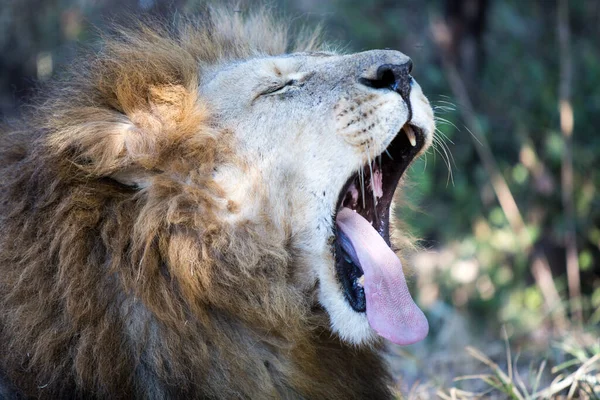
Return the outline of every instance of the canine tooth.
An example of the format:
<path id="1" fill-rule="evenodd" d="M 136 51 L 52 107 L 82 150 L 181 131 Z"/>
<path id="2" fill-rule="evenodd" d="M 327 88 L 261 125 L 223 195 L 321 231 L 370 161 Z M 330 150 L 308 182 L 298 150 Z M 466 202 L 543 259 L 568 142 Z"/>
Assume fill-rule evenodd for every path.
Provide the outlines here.
<path id="1" fill-rule="evenodd" d="M 415 147 L 417 143 L 416 142 L 416 136 L 413 130 L 410 126 L 407 126 L 404 130 L 405 133 L 410 143 L 413 147 Z"/>
<path id="2" fill-rule="evenodd" d="M 364 287 L 364 275 L 360 276 L 357 280 L 357 281 L 360 285 Z"/>

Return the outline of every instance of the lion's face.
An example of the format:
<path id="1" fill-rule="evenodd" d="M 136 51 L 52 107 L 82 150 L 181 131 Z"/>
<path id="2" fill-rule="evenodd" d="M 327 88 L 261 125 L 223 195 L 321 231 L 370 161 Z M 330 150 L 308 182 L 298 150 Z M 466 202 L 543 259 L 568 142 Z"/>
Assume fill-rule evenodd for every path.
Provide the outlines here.
<path id="1" fill-rule="evenodd" d="M 232 225 L 269 218 L 287 239 L 294 269 L 289 272 L 290 282 L 310 294 L 316 286 L 318 299 L 329 314 L 333 329 L 344 339 L 354 343 L 369 341 L 378 334 L 400 344 L 408 344 L 422 339 L 428 331 L 427 322 L 408 292 L 400 262 L 389 246 L 389 215 L 393 194 L 404 169 L 431 144 L 434 130 L 433 112 L 419 86 L 410 75 L 410 59 L 403 54 L 393 51 L 371 51 L 350 55 L 338 55 L 327 53 L 299 53 L 277 57 L 254 58 L 246 61 L 219 65 L 204 74 L 199 94 L 209 102 L 209 107 L 221 128 L 233 132 L 237 162 L 219 167 L 215 172 L 215 179 L 225 190 L 228 200 L 235 205 L 225 217 Z"/>

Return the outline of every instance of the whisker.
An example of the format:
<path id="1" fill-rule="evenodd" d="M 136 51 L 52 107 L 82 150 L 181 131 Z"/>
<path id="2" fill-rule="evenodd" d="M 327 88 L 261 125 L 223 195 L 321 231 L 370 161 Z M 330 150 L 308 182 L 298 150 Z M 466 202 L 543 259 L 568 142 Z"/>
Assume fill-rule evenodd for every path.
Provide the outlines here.
<path id="1" fill-rule="evenodd" d="M 433 117 L 436 121 L 440 121 L 450 125 L 454 127 L 458 130 L 459 130 L 454 123 L 446 118 L 442 117 L 438 115 L 437 115 Z"/>
<path id="2" fill-rule="evenodd" d="M 443 145 L 446 149 L 447 150 L 450 157 L 454 166 L 456 167 L 457 166 L 455 160 L 448 144 L 447 143 L 443 143 Z M 448 139 L 449 142 L 454 145 L 454 143 L 450 140 Z"/>
<path id="3" fill-rule="evenodd" d="M 456 111 L 455 109 L 449 106 L 440 105 L 436 105 L 432 108 L 437 112 L 448 113 Z"/>
<path id="4" fill-rule="evenodd" d="M 441 135 L 436 135 L 436 136 L 433 141 L 441 147 L 443 147 L 451 153 L 449 148 L 446 142 L 447 141 L 454 145 L 455 144 L 442 133 L 440 132 L 436 132 L 440 134 Z"/>
<path id="5" fill-rule="evenodd" d="M 445 112 L 456 111 L 458 106 L 457 104 L 450 101 L 444 100 L 436 100 L 432 102 L 434 110 L 439 110 Z M 440 122 L 448 124 L 454 127 L 458 132 L 462 131 L 454 123 L 438 115 L 435 115 L 434 118 L 436 122 Z M 463 124 L 463 126 L 469 133 L 476 142 L 481 146 L 484 146 L 480 140 L 467 126 Z M 451 96 L 443 95 L 439 95 L 439 97 L 450 100 L 452 100 Z M 440 131 L 439 133 L 443 135 Z"/>
<path id="6" fill-rule="evenodd" d="M 433 142 L 434 151 L 435 149 L 439 155 L 442 157 L 443 161 L 446 165 L 448 164 L 447 161 L 448 161 L 446 157 L 445 157 L 443 153 L 440 149 L 444 146 L 442 138 L 436 137 Z"/>
<path id="7" fill-rule="evenodd" d="M 469 132 L 473 139 L 481 146 L 483 146 L 482 142 L 479 139 L 466 125 L 463 125 L 465 129 Z"/>
<path id="8" fill-rule="evenodd" d="M 434 136 L 434 151 L 438 153 L 442 158 L 448 170 L 447 186 L 451 181 L 454 187 L 454 181 L 453 177 L 452 164 L 456 165 L 453 157 L 450 150 L 440 137 Z"/>
<path id="9" fill-rule="evenodd" d="M 438 96 L 441 98 L 450 99 L 448 100 L 453 100 L 453 98 L 452 97 L 447 95 L 439 94 Z M 438 100 L 441 101 L 443 100 Z"/>
<path id="10" fill-rule="evenodd" d="M 450 142 L 453 146 L 455 144 L 443 134 L 444 133 L 439 132 L 440 134 L 441 135 L 436 138 L 437 143 L 447 151 L 450 156 L 452 162 L 456 167 L 456 164 L 453 156 L 449 146 L 446 142 Z"/>
<path id="11" fill-rule="evenodd" d="M 459 132 L 461 131 L 454 123 L 444 118 L 437 116 L 434 117 L 434 118 L 436 122 L 441 122 L 445 124 L 449 125 L 453 127 Z"/>
<path id="12" fill-rule="evenodd" d="M 445 104 L 449 107 L 450 107 L 454 110 L 456 110 L 456 104 L 448 101 L 442 100 L 437 100 L 434 102 L 438 103 Z"/>
<path id="13" fill-rule="evenodd" d="M 435 148 L 437 144 L 435 137 L 436 136 L 434 136 L 431 148 L 431 153 L 433 156 L 433 164 L 436 165 L 436 153 Z"/>
<path id="14" fill-rule="evenodd" d="M 451 180 L 454 186 L 453 176 L 451 168 L 448 163 L 443 153 L 436 147 L 435 149 L 434 147 L 434 151 L 439 154 L 443 161 L 445 166 L 446 166 L 448 171 L 447 180 L 447 181 L 446 185 L 447 187 Z"/>
<path id="15" fill-rule="evenodd" d="M 436 128 L 436 133 L 439 135 L 438 138 L 443 141 L 446 141 L 452 144 L 453 145 L 455 145 L 455 143 L 445 134 L 440 130 Z"/>

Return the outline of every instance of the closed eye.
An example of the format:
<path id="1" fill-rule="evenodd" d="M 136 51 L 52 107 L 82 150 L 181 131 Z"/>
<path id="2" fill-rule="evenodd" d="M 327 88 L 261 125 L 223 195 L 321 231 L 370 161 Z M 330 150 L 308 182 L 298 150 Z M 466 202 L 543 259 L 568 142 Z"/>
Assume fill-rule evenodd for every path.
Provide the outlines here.
<path id="1" fill-rule="evenodd" d="M 277 94 L 281 93 L 291 87 L 296 86 L 297 86 L 298 82 L 298 80 L 294 79 L 290 79 L 284 83 L 270 87 L 260 93 L 259 96 Z"/>

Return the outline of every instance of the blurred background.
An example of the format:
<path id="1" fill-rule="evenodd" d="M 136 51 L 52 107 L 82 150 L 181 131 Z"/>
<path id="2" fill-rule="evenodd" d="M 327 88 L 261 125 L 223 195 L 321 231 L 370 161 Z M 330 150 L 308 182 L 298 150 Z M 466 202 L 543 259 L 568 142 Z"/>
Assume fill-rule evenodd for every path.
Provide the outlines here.
<path id="1" fill-rule="evenodd" d="M 267 3 L 276 14 L 288 16 L 294 25 L 322 25 L 327 39 L 335 48 L 350 52 L 379 48 L 399 49 L 413 58 L 415 68 L 413 73 L 435 108 L 438 129 L 435 147 L 413 166 L 405 190 L 407 202 L 395 211 L 419 240 L 420 249 L 411 259 L 416 297 L 430 320 L 431 332 L 426 342 L 404 348 L 392 347 L 388 358 L 398 379 L 398 390 L 409 398 L 600 398 L 600 195 L 600 136 L 596 130 L 600 123 L 600 0 L 430 0 L 274 0 Z M 12 120 L 37 87 L 67 66 L 81 44 L 93 46 L 101 26 L 132 13 L 166 16 L 197 11 L 203 0 L 0 0 L 0 119 Z M 254 7 L 255 3 L 247 0 L 239 9 Z"/>

